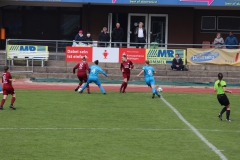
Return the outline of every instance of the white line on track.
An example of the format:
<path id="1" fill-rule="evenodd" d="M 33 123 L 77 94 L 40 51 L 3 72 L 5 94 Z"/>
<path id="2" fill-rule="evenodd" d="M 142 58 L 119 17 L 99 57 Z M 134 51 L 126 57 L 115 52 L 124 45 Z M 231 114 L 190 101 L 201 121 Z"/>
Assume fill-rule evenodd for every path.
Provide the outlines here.
<path id="1" fill-rule="evenodd" d="M 179 119 L 183 121 L 190 129 L 191 130 L 200 138 L 203 142 L 217 154 L 221 159 L 222 160 L 227 160 L 227 158 L 221 153 L 219 149 L 218 149 L 203 136 L 199 131 L 184 118 L 178 111 L 178 110 L 162 97 L 163 98 L 161 98 L 164 103 L 179 117 Z"/>
<path id="2" fill-rule="evenodd" d="M 120 130 L 125 131 L 123 130 L 136 131 L 193 131 L 190 129 L 174 129 L 154 128 L 0 128 L 0 130 Z M 240 130 L 234 130 L 236 131 L 230 130 L 222 130 L 212 129 L 214 130 L 206 129 L 197 129 L 195 130 L 206 132 L 221 132 L 236 133 L 240 133 Z"/>

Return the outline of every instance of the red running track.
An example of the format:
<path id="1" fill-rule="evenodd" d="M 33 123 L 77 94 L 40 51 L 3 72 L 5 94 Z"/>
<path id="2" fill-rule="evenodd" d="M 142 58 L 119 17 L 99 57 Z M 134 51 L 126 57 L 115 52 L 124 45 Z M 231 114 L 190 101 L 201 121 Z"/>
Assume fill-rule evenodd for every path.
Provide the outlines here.
<path id="1" fill-rule="evenodd" d="M 37 83 L 24 80 L 16 80 L 18 81 L 14 84 L 14 88 L 17 89 L 36 90 L 73 90 L 76 88 L 77 84 L 55 83 Z M 193 87 L 188 87 L 170 86 L 161 86 L 163 90 L 163 92 L 175 92 L 195 93 L 214 93 L 213 90 L 213 88 Z M 151 90 L 149 87 L 142 85 L 129 85 L 126 90 L 127 91 L 149 92 L 151 92 Z M 104 89 L 107 91 L 119 91 L 120 85 L 105 85 L 103 84 Z M 90 90 L 97 91 L 99 91 L 99 89 L 96 85 L 92 84 L 91 86 L 90 84 Z M 240 94 L 240 89 L 238 88 L 231 88 L 230 90 L 234 91 L 232 92 L 235 93 L 236 93 Z"/>

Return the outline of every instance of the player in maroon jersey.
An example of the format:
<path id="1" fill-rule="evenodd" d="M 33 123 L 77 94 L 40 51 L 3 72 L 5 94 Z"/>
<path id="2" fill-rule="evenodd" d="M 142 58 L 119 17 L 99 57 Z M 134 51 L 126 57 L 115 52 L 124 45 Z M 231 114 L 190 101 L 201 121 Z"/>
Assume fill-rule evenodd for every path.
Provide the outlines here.
<path id="1" fill-rule="evenodd" d="M 125 91 L 127 87 L 129 79 L 130 79 L 130 70 L 134 68 L 134 67 L 133 63 L 129 60 L 127 60 L 127 57 L 124 53 L 122 56 L 122 62 L 120 68 L 121 72 L 122 70 L 124 80 L 122 84 L 120 89 L 120 93 L 126 93 Z"/>
<path id="2" fill-rule="evenodd" d="M 12 96 L 10 108 L 14 110 L 16 110 L 16 109 L 13 105 L 15 101 L 16 97 L 16 95 L 14 89 L 12 85 L 12 82 L 15 82 L 15 79 L 12 79 L 12 77 L 10 73 L 11 72 L 8 72 L 9 67 L 7 66 L 5 66 L 4 69 L 4 73 L 2 74 L 3 94 L 3 98 L 1 102 L 0 109 L 1 110 L 5 109 L 3 107 L 3 106 L 8 95 L 9 94 L 13 95 Z"/>
<path id="3" fill-rule="evenodd" d="M 76 91 L 80 88 L 83 83 L 83 82 L 87 82 L 87 78 L 88 79 L 86 71 L 90 72 L 90 70 L 87 61 L 86 63 L 86 59 L 85 55 L 82 59 L 82 62 L 78 63 L 73 69 L 73 74 L 75 74 L 75 70 L 78 69 L 78 71 L 77 76 L 80 82 L 79 81 L 79 86 L 74 90 Z M 87 87 L 88 94 L 90 94 L 90 88 L 88 84 Z"/>

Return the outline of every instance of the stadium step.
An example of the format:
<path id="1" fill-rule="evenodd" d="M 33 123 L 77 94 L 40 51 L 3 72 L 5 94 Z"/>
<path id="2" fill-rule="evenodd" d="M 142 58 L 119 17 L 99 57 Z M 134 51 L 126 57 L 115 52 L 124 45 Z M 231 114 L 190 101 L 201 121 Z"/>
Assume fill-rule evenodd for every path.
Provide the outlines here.
<path id="1" fill-rule="evenodd" d="M 216 81 L 216 77 L 198 77 L 180 76 L 174 76 L 162 75 L 160 76 L 155 76 L 155 80 L 157 81 L 170 82 L 187 82 L 206 83 L 214 82 Z M 35 73 L 37 72 L 31 73 L 15 73 L 15 71 L 12 75 L 21 77 L 22 78 L 48 78 L 67 79 L 77 79 L 77 76 L 70 73 Z M 104 77 L 106 76 L 100 74 L 98 78 L 112 80 L 122 81 L 122 75 L 116 74 L 118 75 L 113 74 L 109 74 L 108 77 Z M 225 80 L 229 83 L 239 83 L 239 78 L 227 77 L 227 76 L 223 79 Z M 137 76 L 132 74 L 130 80 L 131 81 L 140 80 L 144 81 L 144 77 L 143 76 L 137 77 Z"/>
<path id="2" fill-rule="evenodd" d="M 185 66 L 190 70 L 188 71 L 172 71 L 170 65 L 158 64 L 153 66 L 157 73 L 155 76 L 156 81 L 177 82 L 190 82 L 205 83 L 214 82 L 217 78 L 217 73 L 222 72 L 225 80 L 229 83 L 239 83 L 240 74 L 239 73 L 239 67 L 231 66 L 204 65 L 189 65 Z M 34 77 L 37 78 L 60 78 L 58 79 L 76 78 L 76 75 L 73 75 L 72 72 L 73 67 L 78 63 L 74 62 L 69 62 L 52 60 L 48 60 L 45 64 L 45 66 L 41 68 L 41 62 L 39 61 L 34 62 L 33 74 L 32 72 L 31 61 L 29 61 L 29 67 L 26 67 L 26 61 L 15 61 L 15 66 L 11 66 L 10 69 L 13 74 L 21 77 L 28 78 Z M 100 61 L 99 66 L 109 75 L 108 79 L 113 80 L 122 80 L 122 73 L 120 70 L 120 63 L 101 63 Z M 135 64 L 134 68 L 131 72 L 131 80 L 144 80 L 143 75 L 140 77 L 135 76 L 141 71 L 144 64 Z M 0 60 L 0 65 L 4 65 L 4 60 Z M 100 78 L 104 78 L 104 76 L 100 74 Z M 93 65 L 92 61 L 89 66 Z"/>

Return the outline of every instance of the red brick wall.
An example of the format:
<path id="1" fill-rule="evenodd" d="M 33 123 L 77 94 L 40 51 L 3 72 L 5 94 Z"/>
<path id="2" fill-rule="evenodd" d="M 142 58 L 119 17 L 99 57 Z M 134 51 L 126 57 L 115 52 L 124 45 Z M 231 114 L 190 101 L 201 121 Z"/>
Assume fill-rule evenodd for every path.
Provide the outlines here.
<path id="1" fill-rule="evenodd" d="M 86 18 L 90 18 L 89 31 L 92 35 L 93 39 L 97 40 L 98 39 L 98 35 L 103 27 L 108 25 L 108 13 L 137 13 L 158 14 L 168 14 L 168 43 L 193 43 L 193 33 L 194 9 L 192 8 L 169 7 L 156 7 L 126 6 L 97 6 L 91 5 L 90 10 L 90 16 L 88 15 L 87 17 L 87 12 L 88 6 L 84 4 L 83 8 L 82 21 L 83 30 L 86 30 Z"/>
<path id="2" fill-rule="evenodd" d="M 184 44 L 189 43 L 200 44 L 204 41 L 208 41 L 212 42 L 217 34 L 215 33 L 203 33 L 201 30 L 201 16 L 239 16 L 239 11 L 223 10 L 199 10 L 189 7 L 153 7 L 131 6 L 112 6 L 91 5 L 90 10 L 90 15 L 87 16 L 87 12 L 88 6 L 84 4 L 83 9 L 82 22 L 83 26 L 83 30 L 86 30 L 86 18 L 90 18 L 89 30 L 92 34 L 92 37 L 96 40 L 98 40 L 98 35 L 103 27 L 108 25 L 108 13 L 136 13 L 159 14 L 168 14 L 168 43 L 182 43 Z M 224 32 L 226 33 L 222 33 L 225 40 L 228 35 L 228 32 Z M 235 34 L 238 40 L 240 40 L 240 34 Z"/>
<path id="3" fill-rule="evenodd" d="M 194 18 L 194 39 L 193 43 L 197 44 L 201 44 L 203 40 L 204 41 L 208 41 L 213 42 L 215 37 L 216 37 L 216 33 L 203 33 L 201 30 L 201 17 L 204 16 L 239 16 L 239 11 L 223 10 L 195 10 L 194 13 L 195 17 Z M 227 32 L 221 34 L 224 39 L 225 40 L 229 33 Z M 238 34 L 234 34 L 239 41 L 240 39 L 240 35 Z"/>

